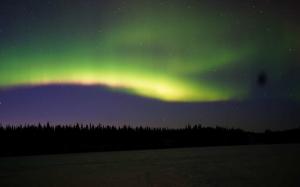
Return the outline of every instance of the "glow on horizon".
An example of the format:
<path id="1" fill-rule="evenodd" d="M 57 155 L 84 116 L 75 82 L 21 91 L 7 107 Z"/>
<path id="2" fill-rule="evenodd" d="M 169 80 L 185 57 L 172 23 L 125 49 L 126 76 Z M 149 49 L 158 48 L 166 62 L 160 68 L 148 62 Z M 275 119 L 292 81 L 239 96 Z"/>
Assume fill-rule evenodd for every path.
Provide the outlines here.
<path id="1" fill-rule="evenodd" d="M 41 79 L 38 75 L 36 79 L 31 77 L 27 82 L 23 80 L 17 83 L 13 83 L 9 85 L 0 84 L 2 88 L 6 88 L 22 86 L 30 86 L 55 85 L 77 85 L 90 86 L 95 85 L 104 86 L 112 89 L 113 90 L 129 93 L 146 97 L 158 99 L 164 101 L 176 101 L 183 102 L 204 101 L 209 101 L 226 100 L 230 99 L 230 94 L 226 95 L 225 92 L 218 92 L 212 88 L 205 86 L 201 87 L 186 83 L 176 79 L 172 80 L 168 77 L 148 77 L 142 73 L 139 75 L 133 75 L 118 73 L 106 73 L 102 72 L 100 76 L 98 76 L 94 73 L 85 73 L 80 72 L 72 74 L 77 76 L 68 75 L 64 75 L 64 77 L 57 75 L 57 79 L 49 77 L 44 77 Z"/>

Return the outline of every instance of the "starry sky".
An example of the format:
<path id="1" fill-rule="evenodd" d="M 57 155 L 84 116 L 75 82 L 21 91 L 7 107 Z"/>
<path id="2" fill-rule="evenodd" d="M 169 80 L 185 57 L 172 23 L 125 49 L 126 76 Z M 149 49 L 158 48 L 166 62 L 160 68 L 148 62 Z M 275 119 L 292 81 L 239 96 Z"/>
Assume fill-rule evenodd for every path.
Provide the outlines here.
<path id="1" fill-rule="evenodd" d="M 50 121 L 54 123 L 99 122 L 115 125 L 141 125 L 175 127 L 184 126 L 188 123 L 200 122 L 209 125 L 217 125 L 257 130 L 268 128 L 282 129 L 299 126 L 300 81 L 300 42 L 299 5 L 298 1 L 250 0 L 241 1 L 235 0 L 220 1 L 216 0 L 53 0 L 46 1 L 28 0 L 21 1 L 12 0 L 2 0 L 0 4 L 0 123 L 33 123 Z"/>

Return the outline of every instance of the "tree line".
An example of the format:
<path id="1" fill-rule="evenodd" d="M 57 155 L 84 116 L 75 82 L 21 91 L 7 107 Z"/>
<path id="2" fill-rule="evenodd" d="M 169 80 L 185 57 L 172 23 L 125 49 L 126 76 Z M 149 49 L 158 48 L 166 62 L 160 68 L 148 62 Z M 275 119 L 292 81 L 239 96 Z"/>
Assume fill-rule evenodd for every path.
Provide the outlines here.
<path id="1" fill-rule="evenodd" d="M 122 150 L 153 149 L 183 147 L 215 146 L 228 145 L 270 144 L 281 143 L 300 143 L 300 128 L 281 131 L 274 131 L 268 130 L 260 133 L 247 131 L 233 128 L 213 127 L 205 127 L 200 124 L 192 125 L 188 125 L 183 128 L 164 128 L 136 127 L 124 126 L 120 127 L 88 124 L 88 125 L 79 124 L 71 125 L 51 125 L 48 123 L 44 125 L 25 125 L 13 126 L 9 125 L 3 126 L 0 123 L 0 156 L 8 156 L 40 154 L 72 153 L 77 152 L 112 151 Z"/>

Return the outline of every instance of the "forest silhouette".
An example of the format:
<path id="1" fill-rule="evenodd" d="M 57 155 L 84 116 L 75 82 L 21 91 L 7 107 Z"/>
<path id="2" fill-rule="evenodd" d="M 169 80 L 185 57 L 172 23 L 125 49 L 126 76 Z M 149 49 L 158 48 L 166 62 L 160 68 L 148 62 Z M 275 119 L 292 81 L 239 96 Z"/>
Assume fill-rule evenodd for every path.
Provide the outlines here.
<path id="1" fill-rule="evenodd" d="M 267 130 L 264 132 L 250 132 L 239 129 L 218 127 L 205 127 L 200 124 L 192 125 L 187 125 L 186 127 L 177 129 L 169 128 L 132 127 L 128 126 L 119 127 L 87 124 L 89 125 L 76 124 L 74 125 L 51 125 L 48 123 L 44 125 L 21 125 L 17 126 L 5 125 L 7 126 L 0 125 L 0 141 L 1 143 L 0 156 L 14 156 L 23 155 L 46 154 L 85 152 L 108 151 L 147 149 L 174 148 L 181 147 L 221 146 L 226 145 L 239 145 L 262 144 L 293 143 L 300 143 L 300 128 L 280 131 L 275 131 Z"/>

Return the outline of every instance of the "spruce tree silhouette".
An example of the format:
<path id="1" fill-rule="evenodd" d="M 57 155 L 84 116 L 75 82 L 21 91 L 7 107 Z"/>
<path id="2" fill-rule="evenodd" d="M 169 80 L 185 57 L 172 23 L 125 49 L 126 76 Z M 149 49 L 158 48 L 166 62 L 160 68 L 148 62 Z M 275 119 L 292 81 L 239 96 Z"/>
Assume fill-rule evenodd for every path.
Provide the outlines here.
<path id="1" fill-rule="evenodd" d="M 0 156 L 22 155 L 43 154 L 65 153 L 76 152 L 105 151 L 144 149 L 151 149 L 181 147 L 208 146 L 227 145 L 233 145 L 281 143 L 300 143 L 300 128 L 283 131 L 266 131 L 262 133 L 249 132 L 239 129 L 232 129 L 220 127 L 205 127 L 200 124 L 192 125 L 188 125 L 184 128 L 175 129 L 163 128 L 137 127 L 134 128 L 129 126 L 118 127 L 97 125 L 84 125 L 78 123 L 74 125 L 60 125 L 54 126 L 48 123 L 45 125 L 39 124 L 35 125 L 5 126 L 0 125 L 0 140 L 1 144 L 0 151 Z"/>

